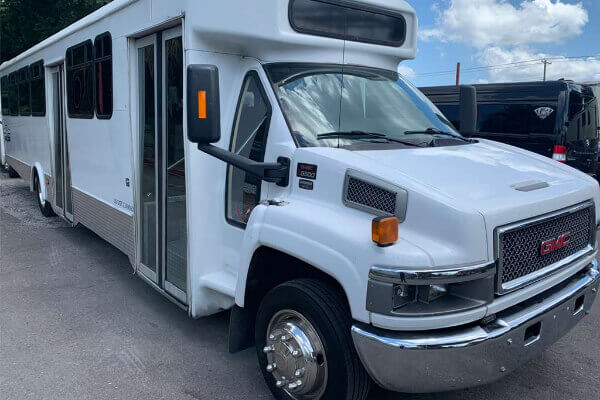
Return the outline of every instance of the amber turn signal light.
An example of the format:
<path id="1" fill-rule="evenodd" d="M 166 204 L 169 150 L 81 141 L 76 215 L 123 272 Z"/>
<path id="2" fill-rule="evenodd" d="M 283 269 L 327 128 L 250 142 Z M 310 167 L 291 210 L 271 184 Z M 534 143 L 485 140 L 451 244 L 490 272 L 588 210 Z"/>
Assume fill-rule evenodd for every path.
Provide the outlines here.
<path id="1" fill-rule="evenodd" d="M 398 239 L 398 228 L 399 222 L 397 217 L 379 217 L 372 220 L 372 239 L 378 246 L 382 247 L 389 246 L 395 243 Z"/>
<path id="2" fill-rule="evenodd" d="M 198 119 L 206 119 L 207 117 L 207 95 L 206 91 L 199 91 L 197 92 L 198 100 Z"/>

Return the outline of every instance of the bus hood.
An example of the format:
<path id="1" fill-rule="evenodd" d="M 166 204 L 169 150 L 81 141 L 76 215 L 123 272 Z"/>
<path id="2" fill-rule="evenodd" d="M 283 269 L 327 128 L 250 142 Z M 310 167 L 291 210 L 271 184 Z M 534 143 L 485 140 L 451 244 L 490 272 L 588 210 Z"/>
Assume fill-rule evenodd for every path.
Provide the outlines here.
<path id="1" fill-rule="evenodd" d="M 598 196 L 600 192 L 596 181 L 588 176 L 570 167 L 536 154 L 507 145 L 481 139 L 478 143 L 454 146 L 414 149 L 356 151 L 361 155 L 384 167 L 393 169 L 404 176 L 402 180 L 410 181 L 423 189 L 435 191 L 463 207 L 475 208 L 483 215 L 490 226 L 496 226 L 546 213 L 588 200 L 594 199 L 598 210 Z"/>

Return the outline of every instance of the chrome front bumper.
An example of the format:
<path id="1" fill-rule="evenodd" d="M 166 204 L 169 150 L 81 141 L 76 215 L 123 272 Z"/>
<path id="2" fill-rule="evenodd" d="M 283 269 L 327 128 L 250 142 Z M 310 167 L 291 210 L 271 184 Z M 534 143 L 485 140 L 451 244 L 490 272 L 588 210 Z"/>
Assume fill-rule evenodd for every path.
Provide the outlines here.
<path id="1" fill-rule="evenodd" d="M 363 324 L 357 324 L 352 327 L 352 334 L 355 346 L 363 364 L 373 379 L 381 386 L 389 390 L 411 393 L 437 392 L 460 389 L 489 383 L 501 378 L 538 354 L 562 337 L 589 312 L 600 286 L 600 272 L 595 259 L 591 265 L 568 280 L 532 299 L 499 313 L 496 320 L 485 325 L 473 324 L 457 328 L 420 332 L 397 332 L 379 329 Z"/>

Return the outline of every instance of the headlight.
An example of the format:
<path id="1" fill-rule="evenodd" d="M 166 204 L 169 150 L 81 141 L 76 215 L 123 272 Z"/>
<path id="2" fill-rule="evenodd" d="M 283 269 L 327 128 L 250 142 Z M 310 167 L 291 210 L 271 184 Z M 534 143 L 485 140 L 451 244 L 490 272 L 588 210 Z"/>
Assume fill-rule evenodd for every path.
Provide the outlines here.
<path id="1" fill-rule="evenodd" d="M 481 265 L 423 270 L 386 267 L 372 267 L 369 274 L 369 280 L 367 294 L 367 310 L 378 314 L 409 317 L 414 316 L 433 316 L 464 311 L 482 306 L 492 301 L 494 297 L 496 263 L 486 263 Z"/>
<path id="2" fill-rule="evenodd" d="M 411 303 L 418 302 L 429 304 L 448 294 L 448 285 L 430 285 L 418 286 L 402 284 L 394 285 L 394 290 L 393 307 L 395 311 Z"/>

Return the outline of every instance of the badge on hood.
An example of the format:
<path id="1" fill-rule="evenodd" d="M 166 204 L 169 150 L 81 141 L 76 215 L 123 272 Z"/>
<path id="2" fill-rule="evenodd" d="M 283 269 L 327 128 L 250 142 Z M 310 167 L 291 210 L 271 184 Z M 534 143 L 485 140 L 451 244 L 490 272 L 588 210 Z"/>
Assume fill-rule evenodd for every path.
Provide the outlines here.
<path id="1" fill-rule="evenodd" d="M 542 120 L 544 120 L 551 115 L 554 111 L 552 108 L 548 107 L 541 107 L 534 110 L 534 111 L 538 117 Z"/>

